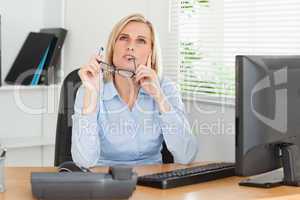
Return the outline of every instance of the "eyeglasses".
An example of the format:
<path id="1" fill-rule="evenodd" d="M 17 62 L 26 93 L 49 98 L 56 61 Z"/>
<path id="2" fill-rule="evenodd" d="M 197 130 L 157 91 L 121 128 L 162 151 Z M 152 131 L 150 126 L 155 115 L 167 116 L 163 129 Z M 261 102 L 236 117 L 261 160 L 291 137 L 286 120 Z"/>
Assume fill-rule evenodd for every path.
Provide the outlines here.
<path id="1" fill-rule="evenodd" d="M 104 62 L 102 61 L 100 61 L 100 67 L 102 71 L 105 71 L 110 72 L 114 74 L 116 73 L 126 78 L 133 78 L 135 76 L 135 72 L 130 70 L 123 69 L 119 69 L 115 66 Z M 134 60 L 134 64 L 135 66 L 135 62 Z"/>

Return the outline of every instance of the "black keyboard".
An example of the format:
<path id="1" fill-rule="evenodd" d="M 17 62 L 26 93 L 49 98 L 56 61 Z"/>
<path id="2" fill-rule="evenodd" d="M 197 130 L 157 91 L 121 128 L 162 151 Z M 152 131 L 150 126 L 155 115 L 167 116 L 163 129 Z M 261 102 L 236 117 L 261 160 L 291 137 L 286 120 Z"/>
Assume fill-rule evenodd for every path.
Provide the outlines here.
<path id="1" fill-rule="evenodd" d="M 227 177 L 234 176 L 235 174 L 235 170 L 234 163 L 227 163 L 223 162 L 221 163 L 214 163 L 192 167 L 181 169 L 174 170 L 165 172 L 146 175 L 138 177 L 138 185 L 140 185 L 164 189 L 172 188 L 182 186 L 198 183 L 209 181 Z"/>

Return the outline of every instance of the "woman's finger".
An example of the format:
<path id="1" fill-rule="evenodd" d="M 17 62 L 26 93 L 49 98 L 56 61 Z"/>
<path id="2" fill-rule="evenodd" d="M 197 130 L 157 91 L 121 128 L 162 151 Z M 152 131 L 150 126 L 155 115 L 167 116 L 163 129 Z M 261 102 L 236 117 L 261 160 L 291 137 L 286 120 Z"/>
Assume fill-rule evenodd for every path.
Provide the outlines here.
<path id="1" fill-rule="evenodd" d="M 136 72 L 136 75 L 138 75 L 142 73 L 144 73 L 151 74 L 151 70 L 147 69 L 148 68 L 144 68 L 139 70 Z"/>
<path id="2" fill-rule="evenodd" d="M 144 65 L 139 65 L 136 70 L 135 73 L 137 73 L 142 70 L 145 69 L 146 69 L 148 68 Z"/>
<path id="3" fill-rule="evenodd" d="M 95 59 L 98 63 L 103 60 L 103 55 L 98 55 L 98 53 L 95 57 Z"/>
<path id="4" fill-rule="evenodd" d="M 152 60 L 152 53 L 151 51 L 148 57 L 146 66 L 149 68 L 151 68 Z"/>
<path id="5" fill-rule="evenodd" d="M 150 78 L 151 80 L 151 74 L 147 73 L 140 73 L 140 74 L 136 76 L 135 80 L 137 81 L 135 82 L 139 82 L 141 79 L 146 78 Z"/>
<path id="6" fill-rule="evenodd" d="M 97 72 L 98 74 L 100 70 L 100 64 L 95 60 L 90 64 L 92 64 L 94 68 Z"/>
<path id="7" fill-rule="evenodd" d="M 84 71 L 87 73 L 91 73 L 93 75 L 91 76 L 96 76 L 97 72 L 96 71 L 92 65 L 89 65 L 85 67 Z"/>
<path id="8" fill-rule="evenodd" d="M 142 75 L 143 74 L 147 75 L 151 75 L 151 72 L 144 70 L 142 71 L 141 71 L 135 75 L 137 76 L 135 77 L 138 77 Z"/>
<path id="9" fill-rule="evenodd" d="M 137 74 L 141 72 L 142 71 L 146 71 L 144 70 L 148 71 L 151 71 L 151 68 L 149 68 L 143 65 L 140 65 L 136 71 L 135 73 Z"/>

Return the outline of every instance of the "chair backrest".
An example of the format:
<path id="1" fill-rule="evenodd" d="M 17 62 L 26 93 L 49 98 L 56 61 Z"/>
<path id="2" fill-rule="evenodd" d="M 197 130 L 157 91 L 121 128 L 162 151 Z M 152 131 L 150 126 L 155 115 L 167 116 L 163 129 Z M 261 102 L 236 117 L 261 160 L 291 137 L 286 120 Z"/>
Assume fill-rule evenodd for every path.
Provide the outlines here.
<path id="1" fill-rule="evenodd" d="M 55 157 L 54 166 L 58 166 L 65 161 L 72 161 L 71 150 L 72 125 L 72 120 L 71 116 L 73 115 L 74 111 L 74 105 L 75 101 L 76 93 L 81 84 L 81 81 L 78 75 L 78 69 L 73 71 L 64 79 L 61 90 L 60 95 L 59 108 L 58 113 L 56 133 L 55 152 Z"/>
<path id="2" fill-rule="evenodd" d="M 81 84 L 80 78 L 78 74 L 78 69 L 73 71 L 64 79 L 60 94 L 60 98 L 58 115 L 57 122 L 56 134 L 55 153 L 55 158 L 54 165 L 57 166 L 66 161 L 72 161 L 71 150 L 72 125 L 72 120 L 71 116 L 73 115 L 74 111 L 74 107 L 75 99 L 77 91 Z M 163 147 L 161 151 L 162 155 L 162 159 L 163 163 L 173 163 L 174 160 L 172 155 L 167 148 L 165 142 L 163 142 Z"/>

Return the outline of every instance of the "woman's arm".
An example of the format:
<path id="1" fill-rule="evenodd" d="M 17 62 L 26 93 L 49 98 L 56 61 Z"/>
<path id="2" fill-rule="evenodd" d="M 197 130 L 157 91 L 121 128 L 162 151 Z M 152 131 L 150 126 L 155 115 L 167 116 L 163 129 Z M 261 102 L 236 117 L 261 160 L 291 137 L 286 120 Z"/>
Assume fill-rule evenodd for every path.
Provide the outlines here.
<path id="1" fill-rule="evenodd" d="M 74 113 L 72 116 L 72 139 L 71 152 L 73 161 L 79 165 L 86 167 L 90 167 L 96 165 L 98 161 L 100 153 L 100 140 L 98 130 L 99 132 L 98 116 L 99 108 L 99 104 L 97 104 L 97 96 L 93 95 L 82 86 L 78 90 L 75 101 L 74 109 Z"/>
<path id="2" fill-rule="evenodd" d="M 158 117 L 159 121 L 163 134 L 163 136 L 169 151 L 173 154 L 175 161 L 176 162 L 184 164 L 192 162 L 196 156 L 198 149 L 196 138 L 192 134 L 190 126 L 185 116 L 184 110 L 184 106 L 180 95 L 175 86 L 171 81 L 164 78 L 159 84 L 157 73 L 151 68 L 151 56 L 148 56 L 147 66 L 141 65 L 137 68 L 136 72 L 135 81 L 140 84 L 143 89 L 151 96 L 153 97 L 159 108 L 160 113 Z"/>
<path id="3" fill-rule="evenodd" d="M 184 105 L 181 99 L 181 96 L 175 86 L 170 80 L 164 79 L 161 85 L 161 94 L 156 99 L 160 112 L 159 116 L 159 120 L 162 130 L 164 139 L 166 143 L 168 150 L 173 154 L 175 162 L 186 164 L 192 162 L 195 158 L 197 154 L 198 150 L 198 144 L 196 138 L 192 133 L 190 125 L 185 115 Z"/>

